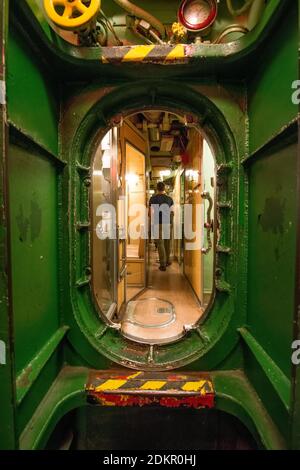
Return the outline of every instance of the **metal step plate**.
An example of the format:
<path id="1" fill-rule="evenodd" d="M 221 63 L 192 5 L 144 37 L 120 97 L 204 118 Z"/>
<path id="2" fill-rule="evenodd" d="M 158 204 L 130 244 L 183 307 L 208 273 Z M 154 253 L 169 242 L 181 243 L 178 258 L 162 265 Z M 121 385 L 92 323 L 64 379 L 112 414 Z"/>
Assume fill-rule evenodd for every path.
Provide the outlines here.
<path id="1" fill-rule="evenodd" d="M 115 371 L 108 370 L 104 371 L 91 371 L 86 388 L 88 402 L 105 406 L 117 406 L 121 407 L 134 406 L 157 406 L 177 408 L 184 407 L 198 409 L 205 407 L 210 408 L 214 407 L 215 394 L 213 384 L 208 374 L 196 373 L 152 372 L 139 371 L 134 373 L 129 371 Z"/>

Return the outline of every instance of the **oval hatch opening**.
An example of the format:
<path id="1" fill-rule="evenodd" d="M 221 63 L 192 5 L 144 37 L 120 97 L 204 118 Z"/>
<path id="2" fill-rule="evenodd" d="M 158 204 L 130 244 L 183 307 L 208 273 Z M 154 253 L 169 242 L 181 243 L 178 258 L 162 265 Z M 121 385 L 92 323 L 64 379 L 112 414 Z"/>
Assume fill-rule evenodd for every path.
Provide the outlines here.
<path id="1" fill-rule="evenodd" d="M 216 213 L 216 165 L 210 146 L 198 127 L 184 116 L 165 109 L 149 109 L 134 113 L 121 119 L 118 125 L 108 130 L 98 143 L 93 158 L 92 183 L 90 193 L 92 221 L 92 282 L 94 299 L 100 318 L 132 341 L 150 345 L 171 343 L 184 337 L 186 332 L 196 327 L 213 301 L 214 295 L 214 278 L 215 248 L 218 237 L 218 227 Z"/>

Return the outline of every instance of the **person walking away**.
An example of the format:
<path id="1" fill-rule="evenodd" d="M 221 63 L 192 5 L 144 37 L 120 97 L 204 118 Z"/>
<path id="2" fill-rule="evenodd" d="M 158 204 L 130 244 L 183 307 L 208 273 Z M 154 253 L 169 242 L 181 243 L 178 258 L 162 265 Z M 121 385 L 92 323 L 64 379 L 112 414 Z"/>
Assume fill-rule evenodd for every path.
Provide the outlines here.
<path id="1" fill-rule="evenodd" d="M 171 230 L 173 218 L 174 203 L 172 198 L 165 193 L 165 184 L 162 182 L 158 182 L 156 194 L 151 197 L 149 203 L 151 222 L 152 236 L 154 239 L 158 249 L 160 266 L 158 267 L 162 271 L 166 271 L 166 267 L 170 265 L 170 250 Z"/>

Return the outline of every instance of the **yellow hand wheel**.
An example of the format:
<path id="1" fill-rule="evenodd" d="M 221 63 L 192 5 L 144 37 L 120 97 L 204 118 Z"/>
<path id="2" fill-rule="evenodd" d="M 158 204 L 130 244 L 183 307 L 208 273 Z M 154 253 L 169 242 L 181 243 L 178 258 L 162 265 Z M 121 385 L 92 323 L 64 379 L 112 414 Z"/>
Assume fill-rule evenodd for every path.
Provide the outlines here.
<path id="1" fill-rule="evenodd" d="M 57 26 L 62 29 L 71 30 L 77 30 L 83 28 L 91 21 L 92 21 L 99 11 L 101 4 L 101 0 L 44 0 L 44 8 L 49 19 Z"/>

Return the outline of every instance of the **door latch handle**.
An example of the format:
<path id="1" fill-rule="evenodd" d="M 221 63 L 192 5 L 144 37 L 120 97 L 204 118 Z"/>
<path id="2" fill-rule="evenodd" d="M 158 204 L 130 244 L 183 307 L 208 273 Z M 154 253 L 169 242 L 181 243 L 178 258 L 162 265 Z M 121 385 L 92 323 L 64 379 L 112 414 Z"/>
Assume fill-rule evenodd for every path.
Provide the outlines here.
<path id="1" fill-rule="evenodd" d="M 202 253 L 205 254 L 209 253 L 212 248 L 211 232 L 213 231 L 213 221 L 211 217 L 211 213 L 213 206 L 213 200 L 208 191 L 205 191 L 201 193 L 201 197 L 204 199 L 208 200 L 209 204 L 207 210 L 207 221 L 204 225 L 207 231 L 207 243 L 208 245 L 205 249 L 204 246 L 201 250 Z"/>

